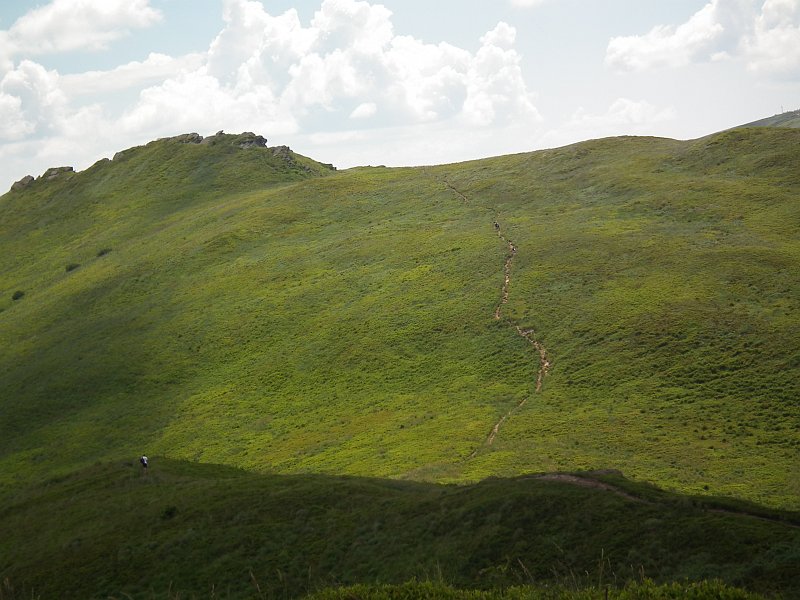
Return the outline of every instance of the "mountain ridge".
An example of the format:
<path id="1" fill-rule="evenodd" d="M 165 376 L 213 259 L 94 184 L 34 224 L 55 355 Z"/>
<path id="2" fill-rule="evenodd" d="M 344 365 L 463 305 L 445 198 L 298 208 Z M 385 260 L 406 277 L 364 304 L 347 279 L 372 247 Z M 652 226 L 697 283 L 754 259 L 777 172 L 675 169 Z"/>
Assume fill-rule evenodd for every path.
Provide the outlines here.
<path id="1" fill-rule="evenodd" d="M 795 130 L 778 128 L 729 132 L 691 142 L 643 138 L 604 139 L 546 151 L 422 169 L 359 169 L 337 172 L 298 157 L 294 166 L 264 148 L 239 149 L 234 135 L 221 145 L 154 142 L 78 174 L 68 173 L 0 200 L 4 254 L 0 318 L 10 342 L 0 357 L 8 383 L 0 452 L 12 477 L 49 469 L 69 455 L 93 462 L 107 444 L 162 452 L 263 468 L 264 460 L 290 470 L 341 469 L 352 473 L 472 481 L 494 474 L 510 475 L 513 455 L 525 471 L 612 467 L 698 491 L 709 485 L 691 464 L 711 460 L 723 491 L 742 488 L 723 458 L 757 462 L 765 443 L 792 464 L 792 372 L 794 228 Z M 776 467 L 746 496 L 764 501 L 783 487 L 783 503 L 798 498 L 786 485 L 793 471 Z M 553 368 L 535 405 L 521 403 L 535 392 L 540 356 L 518 332 L 535 330 Z M 698 457 L 682 456 L 660 430 L 677 426 Z M 774 359 L 735 349 L 738 337 L 746 343 L 772 344 Z M 596 447 L 591 430 L 598 425 L 621 449 Z M 757 397 L 764 421 L 742 418 Z M 707 417 L 706 430 L 692 427 L 698 406 Z M 518 330 L 492 316 L 506 294 L 503 313 Z M 569 432 L 568 419 L 579 419 L 586 438 Z M 117 415 L 132 427 L 116 442 Z M 651 438 L 668 459 L 650 455 Z M 728 408 L 716 417 L 718 398 L 727 398 Z M 502 418 L 501 435 L 484 444 Z M 518 251 L 506 269 L 510 242 Z M 437 442 L 424 449 L 417 442 L 426 437 Z M 525 447 L 532 435 L 541 451 Z M 52 436 L 65 451 L 53 454 Z M 502 223 L 503 242 L 493 223 Z"/>

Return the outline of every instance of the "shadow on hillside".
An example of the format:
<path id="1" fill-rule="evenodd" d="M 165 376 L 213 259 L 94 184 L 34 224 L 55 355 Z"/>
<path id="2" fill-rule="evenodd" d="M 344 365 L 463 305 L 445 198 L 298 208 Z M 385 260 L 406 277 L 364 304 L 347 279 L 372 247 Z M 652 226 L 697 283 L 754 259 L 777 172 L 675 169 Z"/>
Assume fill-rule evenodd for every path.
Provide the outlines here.
<path id="1" fill-rule="evenodd" d="M 151 467 L 146 475 L 133 461 L 96 466 L 19 493 L 2 510 L 11 536 L 0 542 L 0 555 L 9 556 L 0 574 L 17 581 L 38 582 L 36 588 L 50 595 L 83 597 L 171 589 L 205 594 L 213 587 L 251 594 L 254 581 L 268 593 L 294 596 L 325 585 L 365 582 L 400 582 L 415 578 L 439 578 L 460 586 L 490 587 L 526 583 L 597 583 L 597 576 L 618 584 L 645 575 L 660 580 L 717 578 L 762 592 L 800 592 L 793 565 L 800 550 L 799 516 L 718 499 L 685 497 L 631 481 L 613 472 L 489 479 L 473 485 L 449 485 L 326 475 L 259 475 L 231 468 L 151 457 Z M 757 512 L 756 517 L 731 512 L 732 508 Z M 595 484 L 575 484 L 569 476 Z"/>

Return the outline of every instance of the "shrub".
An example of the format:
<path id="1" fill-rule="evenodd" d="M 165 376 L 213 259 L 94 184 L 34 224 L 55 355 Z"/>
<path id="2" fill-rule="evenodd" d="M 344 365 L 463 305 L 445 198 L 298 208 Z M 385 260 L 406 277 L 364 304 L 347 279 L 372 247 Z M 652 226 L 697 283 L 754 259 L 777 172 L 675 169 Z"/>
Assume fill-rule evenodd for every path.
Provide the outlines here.
<path id="1" fill-rule="evenodd" d="M 109 248 L 104 248 L 100 250 L 99 250 L 97 254 L 97 257 L 101 257 L 109 253 L 113 249 Z"/>
<path id="2" fill-rule="evenodd" d="M 25 292 L 20 290 L 17 291 L 16 290 L 12 296 L 12 300 L 16 301 L 17 300 L 21 299 L 25 294 Z"/>
<path id="3" fill-rule="evenodd" d="M 72 271 L 76 269 L 81 265 L 77 263 L 68 263 L 65 268 L 66 272 L 68 272 Z"/>

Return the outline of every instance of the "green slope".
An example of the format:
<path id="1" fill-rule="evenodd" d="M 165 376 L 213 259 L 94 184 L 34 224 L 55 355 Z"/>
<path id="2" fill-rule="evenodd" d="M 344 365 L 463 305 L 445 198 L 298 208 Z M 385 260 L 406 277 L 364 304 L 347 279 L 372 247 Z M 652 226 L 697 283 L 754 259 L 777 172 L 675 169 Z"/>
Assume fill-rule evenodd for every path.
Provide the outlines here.
<path id="1" fill-rule="evenodd" d="M 790 599 L 800 592 L 796 569 L 800 540 L 800 515 L 742 507 L 724 509 L 722 504 L 662 492 L 612 475 L 588 474 L 571 478 L 586 485 L 531 477 L 489 480 L 469 487 L 315 475 L 258 475 L 234 469 L 154 458 L 145 477 L 133 463 L 105 463 L 21 492 L 1 504 L 4 534 L 0 539 L 0 575 L 18 589 L 43 598 L 182 597 L 262 598 L 295 596 L 329 585 L 351 585 L 358 582 L 401 583 L 412 578 L 441 580 L 459 586 L 487 589 L 524 584 L 581 586 L 620 586 L 645 576 L 660 581 L 716 578 L 762 593 L 780 592 Z M 678 598 L 686 595 L 642 595 L 633 598 Z M 744 597 L 697 594 L 697 598 Z M 602 598 L 600 589 L 581 597 Z M 756 510 L 755 516 L 737 513 L 741 510 Z"/>
<path id="2" fill-rule="evenodd" d="M 490 475 L 609 467 L 677 490 L 741 497 L 774 506 L 799 508 L 800 349 L 799 132 L 788 128 L 731 131 L 692 142 L 639 138 L 599 140 L 559 149 L 462 164 L 416 169 L 361 168 L 335 173 L 313 161 L 263 148 L 239 149 L 237 136 L 221 136 L 215 145 L 158 141 L 82 172 L 39 181 L 0 198 L 0 403 L 0 481 L 26 483 L 122 454 L 156 453 L 194 461 L 223 463 L 261 472 L 345 474 L 442 481 L 474 481 Z M 501 304 L 506 267 L 508 303 Z M 540 393 L 535 381 L 547 362 Z"/>

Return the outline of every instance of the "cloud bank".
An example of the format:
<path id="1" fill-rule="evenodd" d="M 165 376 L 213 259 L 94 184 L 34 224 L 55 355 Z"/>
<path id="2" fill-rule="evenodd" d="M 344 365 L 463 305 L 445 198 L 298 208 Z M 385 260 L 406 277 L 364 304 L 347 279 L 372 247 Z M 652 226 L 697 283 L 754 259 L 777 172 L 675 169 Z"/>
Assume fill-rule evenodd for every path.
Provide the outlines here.
<path id="1" fill-rule="evenodd" d="M 673 68 L 682 67 L 693 63 L 735 59 L 744 61 L 749 70 L 779 78 L 800 79 L 800 0 L 768 0 L 761 2 L 753 0 L 711 0 L 684 23 L 677 26 L 659 25 L 642 35 L 613 37 L 608 44 L 605 61 L 612 68 L 623 71 L 642 71 L 659 68 Z"/>

